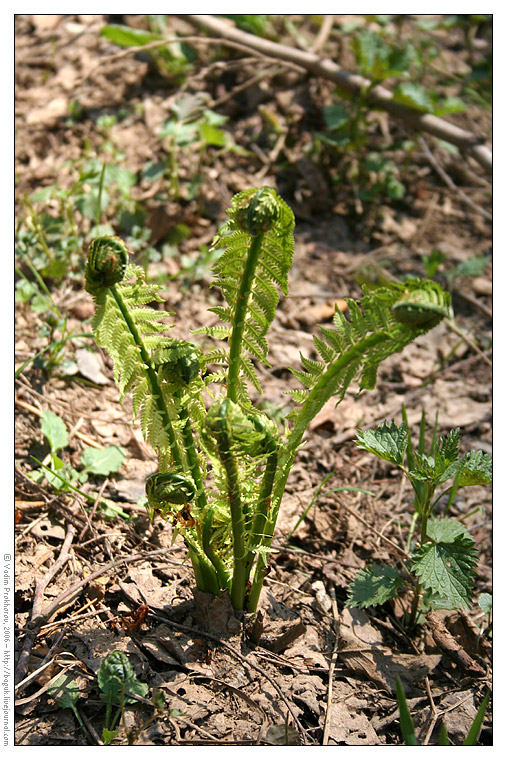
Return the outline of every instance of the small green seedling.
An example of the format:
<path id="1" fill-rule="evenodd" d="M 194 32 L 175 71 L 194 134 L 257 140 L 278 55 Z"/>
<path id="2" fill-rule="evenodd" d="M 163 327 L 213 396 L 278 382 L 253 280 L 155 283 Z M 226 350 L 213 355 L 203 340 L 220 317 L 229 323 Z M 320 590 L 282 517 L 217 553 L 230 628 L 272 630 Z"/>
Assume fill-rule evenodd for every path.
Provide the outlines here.
<path id="1" fill-rule="evenodd" d="M 350 384 L 357 380 L 361 389 L 375 388 L 378 364 L 439 323 L 450 311 L 450 297 L 437 283 L 416 279 L 365 292 L 361 301 L 348 300 L 348 319 L 336 309 L 333 327 L 322 327 L 314 343 L 318 360 L 301 357 L 303 368 L 292 372 L 303 387 L 291 392 L 294 405 L 281 430 L 277 424 L 252 403 L 249 392 L 263 392 L 256 365 L 269 365 L 266 335 L 274 318 L 280 291 L 286 295 L 294 248 L 294 216 L 288 205 L 269 187 L 244 190 L 233 197 L 228 219 L 212 244 L 223 251 L 213 266 L 214 284 L 222 293 L 222 302 L 210 309 L 222 324 L 191 331 L 216 342 L 205 349 L 192 342 L 168 337 L 167 313 L 146 307 L 153 302 L 163 302 L 156 285 L 147 283 L 143 269 L 129 264 L 129 250 L 119 237 L 101 236 L 90 243 L 86 268 L 86 289 L 95 299 L 96 309 L 92 324 L 97 343 L 110 353 L 121 398 L 131 392 L 134 416 L 140 420 L 142 432 L 158 454 L 158 472 L 148 479 L 146 488 L 150 512 L 170 519 L 188 547 L 198 589 L 216 594 L 228 589 L 234 609 L 255 612 L 267 568 L 273 535 L 288 476 L 309 424 L 327 401 L 334 396 L 341 402 Z"/>
<path id="2" fill-rule="evenodd" d="M 425 436 L 426 426 L 424 413 L 421 421 L 417 449 L 412 446 L 404 408 L 404 419 L 399 427 L 394 422 L 381 424 L 376 430 L 359 431 L 356 439 L 359 447 L 398 467 L 408 479 L 414 491 L 414 515 L 406 549 L 409 554 L 415 528 L 419 531 L 417 543 L 411 555 L 411 572 L 415 578 L 413 584 L 414 592 L 409 622 L 409 628 L 416 623 L 422 602 L 422 608 L 441 608 L 452 609 L 470 606 L 477 556 L 473 538 L 461 522 L 447 517 L 458 488 L 465 486 L 491 484 L 491 456 L 480 451 L 470 451 L 463 458 L 458 455 L 459 427 L 437 440 L 435 424 L 429 452 L 425 453 Z M 349 590 L 347 605 L 351 607 L 366 607 L 382 604 L 399 595 L 411 578 L 402 567 L 373 565 L 362 570 L 356 575 Z M 434 510 L 443 497 L 447 498 L 444 517 L 434 517 Z M 444 483 L 450 484 L 440 489 Z"/>
<path id="3" fill-rule="evenodd" d="M 106 704 L 106 714 L 102 737 L 104 744 L 109 744 L 118 734 L 117 724 L 121 717 L 126 732 L 124 716 L 125 706 L 129 704 L 135 704 L 136 700 L 135 695 L 145 697 L 148 691 L 148 686 L 137 679 L 127 656 L 123 652 L 113 651 L 103 660 L 97 674 L 98 684 L 102 692 L 101 698 Z M 113 715 L 113 707 L 117 708 Z"/>
<path id="4" fill-rule="evenodd" d="M 48 694 L 55 700 L 59 707 L 63 709 L 69 708 L 73 713 L 81 728 L 86 735 L 88 733 L 77 707 L 77 702 L 80 697 L 80 689 L 76 681 L 72 679 L 69 674 L 64 673 L 56 679 L 48 689 Z"/>
<path id="5" fill-rule="evenodd" d="M 131 518 L 114 502 L 109 499 L 99 498 L 97 494 L 87 493 L 75 485 L 87 483 L 89 475 L 107 476 L 119 470 L 125 458 L 125 452 L 122 447 L 114 445 L 101 449 L 89 448 L 84 450 L 81 456 L 81 463 L 83 467 L 79 472 L 69 463 L 62 460 L 57 454 L 68 445 L 68 432 L 64 421 L 52 411 L 48 410 L 41 414 L 41 430 L 50 445 L 50 452 L 43 462 L 33 456 L 34 461 L 40 466 L 29 473 L 29 477 L 36 482 L 41 483 L 45 478 L 54 490 L 67 492 L 72 491 L 81 495 L 93 506 L 98 498 L 102 516 L 107 519 L 121 517 L 127 520 Z"/>
<path id="6" fill-rule="evenodd" d="M 407 702 L 405 693 L 400 679 L 396 676 L 396 687 L 397 699 L 400 716 L 400 726 L 403 739 L 407 746 L 417 746 L 418 742 L 415 733 L 415 727 Z M 490 697 L 489 689 L 479 707 L 479 708 L 472 724 L 464 741 L 463 746 L 472 746 L 476 744 L 480 734 L 484 717 Z M 440 745 L 446 746 L 450 745 L 445 724 L 443 721 L 440 730 Z"/>
<path id="7" fill-rule="evenodd" d="M 478 605 L 484 614 L 485 613 L 487 616 L 487 624 L 482 634 L 491 637 L 492 635 L 492 595 L 488 593 L 481 593 L 478 598 Z"/>

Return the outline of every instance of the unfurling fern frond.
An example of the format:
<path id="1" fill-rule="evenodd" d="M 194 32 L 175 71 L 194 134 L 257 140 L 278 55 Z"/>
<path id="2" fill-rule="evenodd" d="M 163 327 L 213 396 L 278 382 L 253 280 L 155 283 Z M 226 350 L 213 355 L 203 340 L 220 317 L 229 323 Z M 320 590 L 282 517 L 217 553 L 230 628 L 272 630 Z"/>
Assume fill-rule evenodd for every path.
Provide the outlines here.
<path id="1" fill-rule="evenodd" d="M 96 302 L 96 309 L 92 324 L 97 344 L 108 351 L 113 361 L 114 377 L 123 398 L 127 392 L 133 391 L 134 415 L 140 415 L 144 435 L 158 451 L 160 462 L 169 460 L 181 465 L 180 447 L 172 420 L 175 416 L 171 401 L 163 397 L 152 357 L 154 353 L 167 349 L 174 344 L 175 340 L 161 334 L 171 327 L 165 322 L 168 313 L 156 311 L 145 305 L 156 301 L 163 302 L 155 286 L 146 283 L 143 269 L 133 265 L 127 266 L 128 250 L 119 238 L 104 236 L 95 240 L 90 244 L 86 272 L 86 288 L 93 296 Z"/>
<path id="2" fill-rule="evenodd" d="M 108 288 L 123 280 L 128 262 L 129 252 L 125 244 L 120 238 L 112 236 L 104 236 L 95 239 L 90 243 L 88 251 L 88 258 L 85 270 L 85 289 L 97 299 Z"/>
<path id="3" fill-rule="evenodd" d="M 284 471 L 288 472 L 296 450 L 309 423 L 332 396 L 342 399 L 351 383 L 358 380 L 362 389 L 371 389 L 375 387 L 378 366 L 387 357 L 402 350 L 410 342 L 430 329 L 451 312 L 450 295 L 432 281 L 413 279 L 400 284 L 394 284 L 365 293 L 361 303 L 347 299 L 349 319 L 337 310 L 334 316 L 334 328 L 320 327 L 321 336 L 313 338 L 315 347 L 323 361 L 313 361 L 302 357 L 303 369 L 292 372 L 306 388 L 290 392 L 300 406 L 293 411 L 290 416 L 294 423 L 287 446 L 282 457 Z M 418 305 L 419 312 L 417 320 L 405 309 L 410 299 Z M 281 475 L 279 483 L 283 482 L 285 475 Z"/>
<path id="4" fill-rule="evenodd" d="M 138 304 L 145 302 L 162 301 L 151 285 L 145 283 L 143 270 L 136 266 L 130 265 L 125 270 L 126 279 L 136 278 L 135 285 L 126 281 L 116 284 L 114 293 L 109 289 L 98 304 L 92 323 L 98 345 L 107 350 L 113 361 L 114 378 L 119 387 L 122 399 L 145 375 L 145 360 L 141 354 L 141 344 L 148 350 L 159 351 L 171 344 L 173 340 L 160 334 L 172 327 L 166 323 L 167 314 Z M 124 319 L 124 312 L 128 314 L 129 320 Z M 136 328 L 134 333 L 131 328 L 132 324 Z"/>
<path id="5" fill-rule="evenodd" d="M 371 389 L 375 387 L 378 365 L 387 357 L 402 350 L 410 341 L 429 330 L 450 313 L 450 297 L 437 283 L 415 279 L 365 293 L 361 303 L 347 298 L 349 320 L 337 309 L 334 316 L 334 328 L 320 327 L 321 337 L 314 337 L 314 344 L 323 361 L 314 361 L 301 356 L 304 370 L 291 370 L 307 389 L 306 400 L 319 384 L 327 397 L 336 396 L 341 400 L 352 380 L 360 380 L 360 388 Z M 294 394 L 300 401 L 303 395 L 297 390 Z M 416 316 L 406 308 L 418 310 Z"/>
<path id="6" fill-rule="evenodd" d="M 222 291 L 226 304 L 209 309 L 227 325 L 201 329 L 197 331 L 219 339 L 228 338 L 230 347 L 229 360 L 228 395 L 231 399 L 248 405 L 241 378 L 249 379 L 260 390 L 251 359 L 267 363 L 268 346 L 265 336 L 274 317 L 279 298 L 277 287 L 287 296 L 288 290 L 288 277 L 294 250 L 294 217 L 292 211 L 273 189 L 266 187 L 240 192 L 232 198 L 232 206 L 228 211 L 230 219 L 221 229 L 214 242 L 214 247 L 225 244 L 225 250 L 214 265 L 215 283 Z"/>

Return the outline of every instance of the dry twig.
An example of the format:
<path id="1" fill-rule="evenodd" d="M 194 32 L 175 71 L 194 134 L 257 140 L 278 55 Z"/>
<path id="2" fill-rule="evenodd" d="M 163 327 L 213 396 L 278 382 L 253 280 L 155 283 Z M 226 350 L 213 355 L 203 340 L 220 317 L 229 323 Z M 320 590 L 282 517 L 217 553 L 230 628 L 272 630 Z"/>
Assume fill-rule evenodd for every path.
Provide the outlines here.
<path id="1" fill-rule="evenodd" d="M 492 169 L 492 153 L 479 137 L 444 120 L 431 114 L 422 112 L 395 101 L 391 92 L 380 84 L 372 87 L 372 83 L 364 77 L 344 70 L 333 61 L 320 57 L 313 52 L 304 51 L 264 39 L 237 29 L 220 19 L 207 15 L 177 14 L 183 20 L 195 27 L 217 35 L 222 43 L 226 42 L 232 45 L 242 45 L 251 55 L 254 51 L 272 60 L 277 60 L 303 69 L 313 75 L 332 81 L 345 91 L 354 96 L 367 93 L 365 100 L 370 106 L 387 111 L 393 117 L 402 120 L 416 130 L 426 132 L 455 145 L 469 154 L 489 173 Z"/>

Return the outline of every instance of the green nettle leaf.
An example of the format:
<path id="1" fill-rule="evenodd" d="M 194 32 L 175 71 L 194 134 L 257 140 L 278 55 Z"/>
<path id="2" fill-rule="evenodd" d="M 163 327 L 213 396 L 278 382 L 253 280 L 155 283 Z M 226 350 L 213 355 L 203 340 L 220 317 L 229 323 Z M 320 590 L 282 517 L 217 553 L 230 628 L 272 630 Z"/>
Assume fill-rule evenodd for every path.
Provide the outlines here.
<path id="1" fill-rule="evenodd" d="M 418 110 L 432 112 L 433 110 L 433 104 L 426 90 L 420 85 L 410 82 L 401 82 L 396 87 L 393 93 L 393 99 L 397 102 L 409 106 Z"/>
<path id="2" fill-rule="evenodd" d="M 365 568 L 358 572 L 351 584 L 347 601 L 345 606 L 352 607 L 364 607 L 380 605 L 393 598 L 397 595 L 399 589 L 403 582 L 396 569 L 389 566 L 381 566 L 376 564 L 368 568 Z"/>
<path id="3" fill-rule="evenodd" d="M 416 466 L 410 470 L 410 477 L 416 480 L 432 482 L 436 485 L 444 482 L 454 476 L 460 470 L 460 464 L 459 460 L 451 462 L 447 460 L 436 461 L 432 456 L 423 454 L 416 457 Z"/>
<path id="4" fill-rule="evenodd" d="M 416 455 L 415 460 L 415 466 L 411 468 L 410 474 L 413 479 L 424 481 L 429 481 L 436 485 L 440 484 L 450 479 L 459 471 L 461 464 L 458 454 L 459 432 L 459 427 L 450 431 L 448 435 L 440 437 L 438 445 L 433 448 L 434 455 L 420 454 Z"/>
<path id="5" fill-rule="evenodd" d="M 408 427 L 403 421 L 399 428 L 392 421 L 390 427 L 385 421 L 375 430 L 358 431 L 356 439 L 358 447 L 376 455 L 380 458 L 397 465 L 402 465 L 408 441 Z"/>
<path id="6" fill-rule="evenodd" d="M 50 411 L 44 411 L 41 416 L 41 428 L 42 432 L 50 444 L 52 452 L 55 452 L 67 446 L 68 444 L 68 439 L 67 430 L 64 421 L 57 415 Z"/>
<path id="7" fill-rule="evenodd" d="M 490 484 L 492 480 L 492 459 L 491 455 L 479 450 L 480 451 L 470 451 L 461 461 L 460 469 L 455 482 L 455 486 L 482 485 Z"/>
<path id="8" fill-rule="evenodd" d="M 473 540 L 466 528 L 456 521 L 444 519 L 429 521 L 428 535 L 435 543 L 426 543 L 414 554 L 412 570 L 417 576 L 424 587 L 430 589 L 454 604 L 456 608 L 463 607 L 469 607 L 471 603 L 471 592 L 473 587 L 477 555 Z"/>
<path id="9" fill-rule="evenodd" d="M 463 524 L 457 520 L 442 518 L 444 519 L 432 518 L 428 521 L 427 530 L 427 534 L 429 538 L 438 543 L 453 543 L 458 537 L 470 541 L 473 545 L 474 539 Z"/>
<path id="10" fill-rule="evenodd" d="M 94 474 L 102 475 L 106 476 L 113 472 L 117 472 L 120 468 L 125 458 L 126 454 L 123 448 L 119 446 L 113 445 L 100 450 L 91 448 L 86 449 L 81 456 L 81 462 L 87 472 Z"/>
<path id="11" fill-rule="evenodd" d="M 102 739 L 103 743 L 107 746 L 118 734 L 120 729 L 110 730 L 103 728 L 102 734 Z"/>

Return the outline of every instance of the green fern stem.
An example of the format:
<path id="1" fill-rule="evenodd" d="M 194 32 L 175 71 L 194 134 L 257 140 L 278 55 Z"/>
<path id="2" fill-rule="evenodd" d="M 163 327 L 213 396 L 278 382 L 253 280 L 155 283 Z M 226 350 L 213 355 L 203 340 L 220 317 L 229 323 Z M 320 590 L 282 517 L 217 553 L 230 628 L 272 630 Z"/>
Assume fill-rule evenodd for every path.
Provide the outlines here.
<path id="1" fill-rule="evenodd" d="M 198 538 L 194 529 L 185 529 L 182 531 L 185 542 L 188 548 L 198 588 L 203 591 L 217 595 L 221 592 L 215 569 L 210 559 L 206 556 L 201 547 Z"/>
<path id="2" fill-rule="evenodd" d="M 237 403 L 238 399 L 238 386 L 242 348 L 243 334 L 249 299 L 261 250 L 264 234 L 263 231 L 252 238 L 244 269 L 238 293 L 234 316 L 232 332 L 229 347 L 229 364 L 227 384 L 227 395 L 229 399 Z"/>
<path id="3" fill-rule="evenodd" d="M 249 544 L 250 551 L 247 561 L 247 578 L 250 574 L 250 570 L 256 552 L 260 548 L 269 548 L 276 522 L 271 519 L 272 499 L 271 499 L 278 463 L 278 447 L 273 437 L 268 433 L 266 438 L 265 445 L 268 454 L 251 533 Z M 265 575 L 267 564 L 267 557 L 265 553 L 259 553 L 247 602 L 247 609 L 250 613 L 256 610 Z"/>
<path id="4" fill-rule="evenodd" d="M 185 423 L 181 432 L 187 460 L 194 482 L 196 490 L 196 497 L 200 512 L 204 512 L 206 505 L 206 496 L 202 479 L 201 470 L 195 447 L 194 439 L 187 407 L 181 403 L 179 414 L 179 419 Z M 173 393 L 176 400 L 181 401 L 183 394 L 182 390 L 178 390 Z"/>
<path id="5" fill-rule="evenodd" d="M 371 349 L 386 340 L 393 340 L 387 329 L 370 335 L 359 341 L 341 354 L 320 377 L 310 392 L 297 416 L 296 421 L 288 440 L 284 447 L 273 493 L 273 501 L 272 520 L 276 523 L 278 512 L 289 474 L 299 446 L 309 424 L 324 405 L 336 393 L 336 380 L 348 365 L 358 361 L 358 357 L 366 356 Z"/>
<path id="6" fill-rule="evenodd" d="M 224 562 L 216 553 L 211 546 L 211 534 L 213 523 L 214 510 L 209 508 L 202 523 L 202 546 L 205 553 L 212 563 L 216 571 L 219 584 L 221 589 L 228 589 L 230 592 L 231 582 L 230 575 Z"/>
<path id="7" fill-rule="evenodd" d="M 214 434 L 220 459 L 224 469 L 227 481 L 228 499 L 231 516 L 231 520 L 233 539 L 233 548 L 234 566 L 231 587 L 231 600 L 233 607 L 237 610 L 242 610 L 245 598 L 247 577 L 246 562 L 245 529 L 245 524 L 241 496 L 241 490 L 237 466 L 232 450 L 232 441 L 230 437 L 226 419 L 214 429 Z M 226 405 L 229 401 L 225 400 L 222 404 Z"/>
<path id="8" fill-rule="evenodd" d="M 182 434 L 187 460 L 194 482 L 196 490 L 196 499 L 200 515 L 206 514 L 205 523 L 202 527 L 202 548 L 207 558 L 213 566 L 216 573 L 215 577 L 206 585 L 202 589 L 216 594 L 217 582 L 219 589 L 230 587 L 230 579 L 224 564 L 210 548 L 209 538 L 210 516 L 212 517 L 212 511 L 207 509 L 207 501 L 193 435 L 187 408 L 182 404 L 179 413 L 180 420 L 184 422 Z M 175 397 L 181 401 L 182 391 L 175 391 Z M 204 575 L 209 581 L 209 566 L 207 566 Z"/>
<path id="9" fill-rule="evenodd" d="M 177 440 L 160 386 L 157 374 L 142 340 L 138 330 L 118 290 L 115 285 L 111 285 L 109 289 L 135 342 L 139 350 L 141 358 L 146 368 L 146 372 L 151 392 L 161 416 L 163 425 L 168 437 L 173 463 L 177 466 L 182 467 L 182 460 Z"/>

